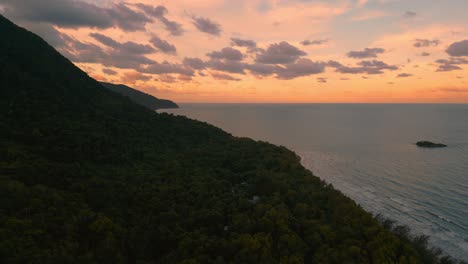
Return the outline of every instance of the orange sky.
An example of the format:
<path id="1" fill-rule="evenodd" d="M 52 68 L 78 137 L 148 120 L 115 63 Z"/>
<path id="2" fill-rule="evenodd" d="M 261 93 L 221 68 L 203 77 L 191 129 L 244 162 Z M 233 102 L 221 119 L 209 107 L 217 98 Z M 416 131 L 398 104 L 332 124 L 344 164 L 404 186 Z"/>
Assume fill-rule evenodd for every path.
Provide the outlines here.
<path id="1" fill-rule="evenodd" d="M 306 0 L 177 0 L 165 1 L 143 0 L 112 1 L 98 0 L 47 0 L 40 6 L 33 0 L 0 1 L 0 12 L 17 23 L 41 35 L 88 74 L 99 80 L 125 84 L 156 96 L 182 102 L 373 102 L 468 103 L 468 33 L 467 2 L 454 0 L 443 1 L 357 0 L 310 1 Z M 232 38 L 252 41 L 256 48 L 234 44 Z M 187 63 L 184 58 L 198 58 L 203 65 L 197 68 Z"/>

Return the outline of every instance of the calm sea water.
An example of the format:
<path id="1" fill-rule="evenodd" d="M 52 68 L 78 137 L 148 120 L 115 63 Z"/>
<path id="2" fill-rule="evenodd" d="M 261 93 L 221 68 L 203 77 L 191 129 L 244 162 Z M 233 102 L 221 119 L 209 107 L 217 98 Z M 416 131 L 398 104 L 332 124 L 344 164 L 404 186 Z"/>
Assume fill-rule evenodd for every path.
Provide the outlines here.
<path id="1" fill-rule="evenodd" d="M 411 227 L 414 233 L 430 235 L 431 242 L 453 256 L 468 260 L 468 105 L 433 105 L 331 104 L 182 104 L 181 108 L 167 112 L 185 116 L 215 125 L 237 136 L 244 136 L 285 146 L 293 150 L 301 156 L 303 165 L 356 201 L 368 211 L 381 214 Z M 421 140 L 447 143 L 450 147 L 441 149 L 424 149 L 416 147 L 414 143 Z"/>

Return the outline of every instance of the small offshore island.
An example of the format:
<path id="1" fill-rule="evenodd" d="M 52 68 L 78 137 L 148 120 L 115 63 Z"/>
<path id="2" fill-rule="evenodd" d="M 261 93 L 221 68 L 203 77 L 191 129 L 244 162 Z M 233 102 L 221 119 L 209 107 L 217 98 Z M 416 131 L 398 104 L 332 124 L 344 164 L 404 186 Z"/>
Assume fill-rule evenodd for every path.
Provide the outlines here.
<path id="1" fill-rule="evenodd" d="M 415 144 L 419 147 L 426 148 L 442 148 L 447 147 L 447 145 L 440 143 L 435 143 L 428 141 L 420 141 Z"/>

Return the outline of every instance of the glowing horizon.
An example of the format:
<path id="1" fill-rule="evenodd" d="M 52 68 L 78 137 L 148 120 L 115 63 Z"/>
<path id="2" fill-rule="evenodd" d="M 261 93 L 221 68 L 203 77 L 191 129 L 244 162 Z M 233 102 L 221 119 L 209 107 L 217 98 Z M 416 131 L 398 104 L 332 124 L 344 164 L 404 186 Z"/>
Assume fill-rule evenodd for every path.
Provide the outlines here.
<path id="1" fill-rule="evenodd" d="M 39 2 L 30 0 L 0 0 L 0 13 L 20 25 L 40 35 L 78 66 L 97 80 L 124 84 L 160 98 L 169 99 L 179 103 L 203 102 L 208 103 L 468 103 L 468 31 L 467 2 L 456 0 L 445 1 L 357 0 L 312 1 L 306 0 L 241 0 L 237 1 L 217 0 L 184 0 L 162 1 L 140 0 L 115 1 L 91 0 L 48 0 Z"/>

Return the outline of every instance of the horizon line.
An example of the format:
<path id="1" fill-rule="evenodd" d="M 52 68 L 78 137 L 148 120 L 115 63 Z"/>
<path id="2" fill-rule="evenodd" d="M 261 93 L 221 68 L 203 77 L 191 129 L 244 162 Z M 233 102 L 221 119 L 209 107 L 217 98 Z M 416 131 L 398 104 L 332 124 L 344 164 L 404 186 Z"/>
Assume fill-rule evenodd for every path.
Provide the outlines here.
<path id="1" fill-rule="evenodd" d="M 388 104 L 397 105 L 413 105 L 417 104 L 422 105 L 464 105 L 468 105 L 468 102 L 197 102 L 181 101 L 177 102 L 170 100 L 178 104 L 290 104 L 290 105 L 294 104 L 298 105 L 313 104 L 372 104 L 374 105 L 379 104 L 386 105 L 384 104 L 390 105 Z"/>

